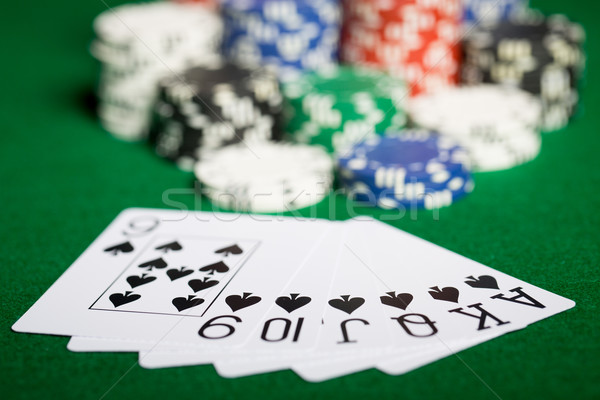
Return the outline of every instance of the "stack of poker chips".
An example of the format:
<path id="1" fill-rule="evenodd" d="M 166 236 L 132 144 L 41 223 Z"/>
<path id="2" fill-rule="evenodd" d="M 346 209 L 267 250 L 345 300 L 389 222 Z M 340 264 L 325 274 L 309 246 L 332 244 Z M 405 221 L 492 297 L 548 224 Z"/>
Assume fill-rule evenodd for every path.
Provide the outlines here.
<path id="1" fill-rule="evenodd" d="M 283 93 L 285 98 L 287 123 L 286 132 L 290 133 L 292 140 L 302 143 L 322 145 L 330 152 L 337 153 L 366 138 L 403 128 L 407 121 L 406 107 L 407 89 L 403 81 L 389 76 L 379 71 L 348 67 L 337 67 L 326 70 L 305 74 L 298 79 L 283 86 Z"/>
<path id="2" fill-rule="evenodd" d="M 346 63 L 384 69 L 405 79 L 411 90 L 411 95 L 426 93 L 441 87 L 454 86 L 458 81 L 460 49 L 458 40 L 461 26 L 461 0 L 432 0 L 428 1 L 410 0 L 344 0 L 344 22 L 341 45 L 341 59 Z"/>
<path id="3" fill-rule="evenodd" d="M 578 100 L 578 85 L 584 69 L 585 59 L 583 50 L 584 32 L 580 26 L 571 22 L 563 15 L 556 15 L 545 18 L 534 14 L 516 21 L 504 22 L 494 25 L 476 27 L 465 39 L 463 44 L 464 56 L 462 79 L 465 84 L 476 84 L 484 82 L 501 84 L 519 87 L 539 97 L 543 107 L 543 130 L 551 131 L 563 128 L 574 113 Z"/>
<path id="4" fill-rule="evenodd" d="M 278 140 L 281 136 L 281 117 L 282 99 L 277 78 L 273 73 L 264 69 L 249 69 L 221 61 L 217 61 L 210 65 L 190 68 L 178 75 L 163 79 L 160 83 L 160 94 L 155 109 L 155 121 L 150 140 L 158 155 L 173 161 L 183 170 L 192 171 L 195 162 L 204 154 L 227 145 L 242 142 L 249 146 L 255 143 L 270 140 Z"/>
<path id="5" fill-rule="evenodd" d="M 528 0 L 462 0 L 463 4 L 463 23 L 466 29 L 474 25 L 487 24 L 492 24 L 508 20 L 519 18 L 527 12 L 528 6 Z"/>
<path id="6" fill-rule="evenodd" d="M 539 154 L 541 146 L 539 127 L 541 115 L 541 105 L 536 97 L 520 89 L 495 85 L 481 85 L 469 87 L 452 88 L 417 97 L 411 101 L 409 111 L 412 122 L 421 127 L 434 130 L 456 141 L 469 151 L 473 170 L 482 172 L 508 169 L 532 160 Z"/>
<path id="7" fill-rule="evenodd" d="M 315 70 L 336 64 L 338 59 L 339 33 L 341 21 L 339 0 L 299 0 L 295 1 L 285 0 L 222 0 L 221 9 L 225 29 L 223 43 L 224 54 L 236 63 L 249 66 L 268 65 L 275 68 L 282 80 L 293 80 L 302 70 Z"/>
<path id="8" fill-rule="evenodd" d="M 139 140 L 145 138 L 148 132 L 151 120 L 152 109 L 157 93 L 156 85 L 158 80 L 164 76 L 175 75 L 187 66 L 201 64 L 212 61 L 217 57 L 222 33 L 222 23 L 217 14 L 200 4 L 183 4 L 164 2 L 157 2 L 118 6 L 101 14 L 94 20 L 95 39 L 91 46 L 91 52 L 102 64 L 98 93 L 99 101 L 98 112 L 100 120 L 105 129 L 122 140 Z"/>
<path id="9" fill-rule="evenodd" d="M 250 145 L 243 143 L 226 147 L 212 152 L 198 162 L 195 167 L 195 174 L 202 186 L 202 193 L 208 197 L 212 203 L 224 209 L 267 213 L 288 211 L 308 207 L 321 201 L 328 195 L 333 181 L 333 162 L 327 153 L 319 147 L 287 143 L 265 142 Z"/>
<path id="10" fill-rule="evenodd" d="M 338 158 L 339 181 L 346 190 L 349 197 L 363 204 L 389 209 L 435 209 L 450 205 L 473 190 L 474 186 L 469 167 L 469 158 L 466 150 L 448 138 L 426 130 L 410 130 L 399 132 L 397 136 L 375 137 L 355 145 L 350 151 Z"/>

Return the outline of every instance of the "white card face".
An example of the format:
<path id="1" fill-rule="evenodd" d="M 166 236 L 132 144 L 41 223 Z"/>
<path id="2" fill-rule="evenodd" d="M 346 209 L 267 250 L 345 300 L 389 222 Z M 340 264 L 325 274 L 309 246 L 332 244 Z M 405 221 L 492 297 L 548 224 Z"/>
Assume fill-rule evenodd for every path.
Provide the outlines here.
<path id="1" fill-rule="evenodd" d="M 393 339 L 393 347 L 382 350 L 381 346 L 374 347 L 366 354 L 332 355 L 328 358 L 310 357 L 294 364 L 293 369 L 307 381 L 320 381 L 378 366 L 385 373 L 399 374 L 485 341 L 575 306 L 573 302 L 496 271 L 402 232 L 376 221 L 348 221 L 348 248 L 377 278 L 374 283 L 378 288 L 380 305 L 385 313 Z M 364 251 L 364 243 L 368 243 L 369 252 Z"/>
<path id="2" fill-rule="evenodd" d="M 338 264 L 343 235 L 340 225 L 330 231 L 327 237 L 315 251 L 313 255 L 279 295 L 272 299 L 271 308 L 257 323 L 253 322 L 255 329 L 243 346 L 221 354 L 212 360 L 221 375 L 229 377 L 240 376 L 252 373 L 266 372 L 282 368 L 279 361 L 284 353 L 291 357 L 300 355 L 316 346 L 322 324 L 322 317 L 328 293 Z"/>
<path id="3" fill-rule="evenodd" d="M 201 318 L 183 322 L 158 342 L 122 340 L 99 338 L 73 337 L 69 342 L 68 349 L 74 351 L 144 351 L 148 353 L 140 359 L 149 360 L 156 354 L 161 352 L 182 350 L 173 347 L 188 346 L 193 343 L 195 347 L 202 347 L 194 363 L 204 363 L 212 360 L 211 348 L 216 347 L 217 354 L 223 354 L 226 350 L 244 344 L 250 334 L 257 329 L 258 324 L 262 323 L 264 332 L 256 332 L 261 337 L 255 350 L 259 350 L 262 342 L 264 350 L 279 349 L 294 349 L 300 347 L 309 347 L 316 343 L 320 321 L 320 311 L 312 312 L 316 307 L 322 307 L 322 300 L 326 295 L 338 262 L 337 256 L 342 240 L 342 224 L 331 224 L 324 239 L 319 243 L 303 265 L 290 279 L 288 286 L 280 293 L 278 288 L 272 286 L 271 274 L 267 271 L 274 267 L 264 264 L 267 269 L 252 270 L 250 274 L 241 274 L 242 278 L 231 284 L 226 293 L 239 293 L 239 295 L 224 296 Z M 262 293 L 271 294 L 273 298 L 261 297 Z M 267 317 L 263 317 L 267 310 L 271 310 Z M 286 331 L 290 338 L 282 338 Z M 186 351 L 191 354 L 193 350 L 187 347 Z M 294 334 L 290 331 L 294 324 Z M 146 360 L 141 363 L 151 365 Z M 255 279 L 263 276 L 268 279 Z M 302 316 L 296 317 L 301 310 Z"/>
<path id="4" fill-rule="evenodd" d="M 233 377 L 291 368 L 308 381 L 320 381 L 374 367 L 395 376 L 574 307 L 575 303 L 367 217 L 339 223 L 255 216 L 133 209 L 124 211 L 44 295 L 12 328 L 17 331 L 77 336 L 68 345 L 74 351 L 140 351 L 140 365 L 149 368 L 212 363 L 222 376 Z"/>
<path id="5" fill-rule="evenodd" d="M 574 302 L 502 273 L 377 221 L 351 221 L 347 223 L 362 234 L 362 241 L 369 240 L 370 254 L 362 255 L 355 251 L 357 258 L 362 259 L 380 283 L 380 301 L 394 328 L 395 346 L 405 346 L 409 348 L 420 345 L 445 347 L 443 343 L 468 340 L 477 340 L 478 336 L 488 336 L 512 331 L 573 307 Z"/>
<path id="6" fill-rule="evenodd" d="M 213 293 L 223 290 L 259 245 L 259 241 L 228 238 L 224 239 L 200 236 L 158 235 L 140 253 L 122 273 L 90 307 L 91 310 L 180 315 L 184 310 L 186 316 L 201 317 L 211 304 L 204 299 L 214 297 Z"/>
<path id="7" fill-rule="evenodd" d="M 236 282 L 262 274 L 269 283 L 266 289 L 276 292 L 287 283 L 311 253 L 332 224 L 327 221 L 244 215 L 143 209 L 129 209 L 122 212 L 76 261 L 30 309 L 13 326 L 13 330 L 23 332 L 125 339 L 144 340 L 156 343 L 176 326 L 185 325 L 186 321 L 202 319 L 219 300 L 238 295 L 245 305 L 255 300 L 244 298 L 246 292 L 235 293 L 241 286 Z M 251 279 L 246 287 L 250 293 L 266 285 L 259 280 Z M 195 328 L 198 323 L 189 323 Z"/>
<path id="8" fill-rule="evenodd" d="M 147 341 L 116 339 L 96 337 L 90 337 L 74 336 L 69 339 L 67 346 L 67 349 L 74 352 L 136 352 L 152 348 L 154 342 Z"/>

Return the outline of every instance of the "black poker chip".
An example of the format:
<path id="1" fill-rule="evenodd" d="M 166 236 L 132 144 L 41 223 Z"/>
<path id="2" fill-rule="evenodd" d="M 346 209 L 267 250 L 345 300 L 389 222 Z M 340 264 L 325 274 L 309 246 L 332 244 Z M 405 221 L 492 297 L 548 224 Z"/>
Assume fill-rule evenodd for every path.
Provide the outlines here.
<path id="1" fill-rule="evenodd" d="M 542 128 L 547 132 L 563 128 L 575 112 L 579 96 L 578 91 L 579 83 L 584 73 L 585 55 L 583 48 L 585 35 L 581 26 L 570 21 L 563 14 L 544 17 L 538 14 L 531 13 L 517 19 L 499 22 L 492 25 L 481 25 L 470 30 L 463 40 L 463 61 L 461 77 L 463 83 L 468 84 L 493 83 L 519 87 L 539 97 L 543 106 Z"/>
<path id="2" fill-rule="evenodd" d="M 281 119 L 282 99 L 277 78 L 273 73 L 264 69 L 247 68 L 221 61 L 210 66 L 192 67 L 179 76 L 173 76 L 160 82 L 159 99 L 155 107 L 154 125 L 150 141 L 159 155 L 174 162 L 183 170 L 192 170 L 194 163 L 201 158 L 203 153 L 225 146 L 241 142 L 260 142 L 282 139 L 282 123 Z"/>

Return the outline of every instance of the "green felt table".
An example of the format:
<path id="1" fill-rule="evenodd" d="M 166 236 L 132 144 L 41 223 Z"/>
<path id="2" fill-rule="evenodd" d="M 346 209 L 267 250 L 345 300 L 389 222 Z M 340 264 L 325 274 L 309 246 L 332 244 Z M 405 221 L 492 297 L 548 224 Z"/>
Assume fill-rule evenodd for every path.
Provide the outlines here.
<path id="1" fill-rule="evenodd" d="M 289 370 L 231 380 L 219 377 L 211 365 L 146 371 L 137 365 L 135 354 L 70 353 L 65 347 L 68 338 L 13 333 L 10 328 L 124 207 L 168 208 L 162 197 L 167 190 L 191 188 L 193 178 L 153 155 L 148 146 L 117 141 L 100 128 L 89 105 L 98 67 L 86 51 L 92 36 L 91 19 L 115 0 L 56 0 L 49 2 L 21 0 L 3 4 L 0 41 L 2 50 L 0 112 L 0 261 L 1 333 L 0 398 L 132 399 L 137 398 L 289 398 L 393 398 L 520 399 L 563 398 L 584 399 L 600 398 L 600 339 L 598 322 L 600 241 L 600 161 L 600 114 L 595 110 L 600 103 L 600 42 L 600 2 L 543 0 L 531 1 L 546 12 L 563 12 L 585 25 L 588 35 L 588 74 L 583 96 L 584 112 L 565 130 L 544 136 L 542 153 L 534 162 L 506 171 L 476 175 L 476 189 L 470 196 L 437 214 L 425 211 L 403 216 L 366 208 L 355 211 L 390 220 L 393 225 L 456 252 L 577 302 L 576 308 L 401 376 L 388 376 L 374 369 L 318 384 L 306 383 Z M 345 219 L 352 213 L 342 195 L 315 207 L 318 217 Z M 191 208 L 210 209 L 209 204 L 184 191 L 173 199 Z"/>

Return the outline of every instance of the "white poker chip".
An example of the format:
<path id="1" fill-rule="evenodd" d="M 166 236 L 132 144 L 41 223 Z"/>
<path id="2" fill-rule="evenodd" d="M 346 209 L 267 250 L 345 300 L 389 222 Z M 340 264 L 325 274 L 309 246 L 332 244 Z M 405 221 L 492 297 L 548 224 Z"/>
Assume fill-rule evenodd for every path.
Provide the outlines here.
<path id="1" fill-rule="evenodd" d="M 501 130 L 504 125 L 516 126 L 516 125 L 534 128 L 539 127 L 541 116 L 541 105 L 539 100 L 534 96 L 520 89 L 496 85 L 478 85 L 444 89 L 431 94 L 419 96 L 411 100 L 409 104 L 409 111 L 411 118 L 417 125 L 442 131 L 449 125 L 458 128 L 463 128 L 462 133 L 468 133 L 473 127 L 482 126 L 492 126 Z"/>
<path id="2" fill-rule="evenodd" d="M 507 169 L 527 162 L 536 157 L 540 150 L 541 140 L 539 131 L 542 115 L 541 103 L 536 97 L 520 89 L 495 85 L 479 85 L 447 89 L 412 99 L 409 105 L 410 118 L 416 125 L 436 131 L 457 141 L 469 152 L 474 171 L 491 171 Z"/>
<path id="3" fill-rule="evenodd" d="M 222 20 L 215 11 L 202 4 L 183 4 L 171 2 L 150 2 L 152 3 L 130 4 L 112 8 L 97 16 L 94 22 L 95 39 L 90 47 L 90 52 L 102 65 L 98 92 L 100 121 L 104 128 L 118 138 L 131 141 L 146 138 L 149 128 L 159 80 L 166 77 L 175 75 L 192 65 L 206 65 L 220 58 L 219 52 L 222 35 Z"/>
<path id="4" fill-rule="evenodd" d="M 215 189 L 207 187 L 203 188 L 203 192 L 211 201 L 215 205 L 221 208 L 240 211 L 267 213 L 290 211 L 307 207 L 320 202 L 328 195 L 331 187 L 331 175 L 322 174 L 303 179 L 288 181 L 283 181 L 279 184 L 254 186 L 246 185 L 233 186 L 222 190 Z"/>
<path id="5" fill-rule="evenodd" d="M 293 144 L 269 142 L 252 142 L 228 146 L 204 155 L 196 165 L 194 171 L 197 178 L 202 184 L 207 196 L 217 205 L 241 211 L 268 212 L 277 212 L 301 208 L 317 203 L 327 196 L 333 180 L 333 161 L 325 151 L 318 147 Z"/>

